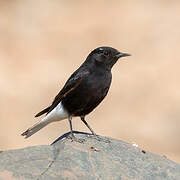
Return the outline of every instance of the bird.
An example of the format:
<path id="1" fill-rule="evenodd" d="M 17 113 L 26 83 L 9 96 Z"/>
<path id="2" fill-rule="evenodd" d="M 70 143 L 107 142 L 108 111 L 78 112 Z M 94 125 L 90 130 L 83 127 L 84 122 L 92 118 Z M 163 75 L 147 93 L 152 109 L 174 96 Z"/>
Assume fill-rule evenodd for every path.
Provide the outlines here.
<path id="1" fill-rule="evenodd" d="M 73 141 L 83 142 L 80 139 L 76 138 L 73 132 L 72 123 L 72 117 L 79 117 L 91 132 L 93 136 L 99 139 L 97 134 L 94 131 L 89 125 L 85 119 L 85 116 L 92 112 L 102 101 L 106 96 L 109 90 L 111 83 L 112 79 L 112 75 L 111 70 L 114 65 L 119 59 L 123 57 L 130 56 L 130 54 L 120 52 L 116 49 L 111 47 L 106 46 L 102 46 L 97 48 L 90 52 L 86 59 L 80 66 L 69 78 L 63 87 L 54 99 L 51 105 L 41 111 L 34 116 L 38 117 L 44 114 L 46 114 L 41 120 L 21 134 L 24 138 L 28 138 L 41 129 L 50 123 L 63 120 L 68 119 L 70 127 L 70 136 Z"/>

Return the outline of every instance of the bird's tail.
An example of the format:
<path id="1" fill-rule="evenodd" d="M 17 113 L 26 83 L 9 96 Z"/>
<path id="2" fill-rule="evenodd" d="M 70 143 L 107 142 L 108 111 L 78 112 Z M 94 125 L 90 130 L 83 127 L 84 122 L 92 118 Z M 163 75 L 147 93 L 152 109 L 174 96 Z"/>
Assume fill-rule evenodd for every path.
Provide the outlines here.
<path id="1" fill-rule="evenodd" d="M 26 138 L 30 137 L 31 136 L 38 131 L 50 123 L 50 122 L 44 119 L 43 119 L 31 127 L 26 130 L 26 131 L 21 134 L 23 136 Z"/>
<path id="2" fill-rule="evenodd" d="M 21 134 L 23 136 L 26 138 L 30 137 L 32 135 L 50 123 L 62 120 L 68 118 L 69 114 L 68 113 L 64 108 L 61 102 L 50 112 L 40 121 L 30 128 L 26 130 L 26 131 Z M 38 116 L 47 111 L 48 108 L 46 108 L 46 109 L 37 114 L 36 116 Z"/>

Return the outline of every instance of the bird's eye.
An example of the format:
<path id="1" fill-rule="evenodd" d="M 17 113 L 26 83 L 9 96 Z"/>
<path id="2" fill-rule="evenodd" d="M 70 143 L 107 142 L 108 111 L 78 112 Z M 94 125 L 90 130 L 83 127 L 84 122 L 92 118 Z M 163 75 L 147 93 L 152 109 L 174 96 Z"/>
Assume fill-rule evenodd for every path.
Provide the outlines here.
<path id="1" fill-rule="evenodd" d="M 104 55 L 106 56 L 109 55 L 108 51 L 104 51 Z"/>

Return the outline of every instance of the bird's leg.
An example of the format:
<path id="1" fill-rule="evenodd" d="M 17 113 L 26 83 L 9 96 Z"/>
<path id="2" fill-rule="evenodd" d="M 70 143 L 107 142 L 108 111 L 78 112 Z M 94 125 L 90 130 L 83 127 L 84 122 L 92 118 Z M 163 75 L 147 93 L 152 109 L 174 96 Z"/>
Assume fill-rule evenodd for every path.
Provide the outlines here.
<path id="1" fill-rule="evenodd" d="M 70 137 L 72 141 L 75 141 L 81 143 L 85 142 L 84 141 L 84 139 L 79 139 L 75 137 L 73 132 L 72 125 L 72 116 L 69 116 L 68 118 L 70 126 L 70 132 L 71 130 L 70 134 L 71 132 Z"/>
<path id="2" fill-rule="evenodd" d="M 99 141 L 103 141 L 107 143 L 111 142 L 108 140 L 106 140 L 97 135 L 89 125 L 85 120 L 85 116 L 81 116 L 81 119 L 83 122 L 88 128 L 91 132 L 94 138 Z"/>
<path id="3" fill-rule="evenodd" d="M 93 130 L 88 124 L 85 120 L 85 116 L 81 116 L 81 119 L 86 126 L 87 126 L 90 131 L 91 131 L 92 135 L 97 136 L 95 132 Z"/>

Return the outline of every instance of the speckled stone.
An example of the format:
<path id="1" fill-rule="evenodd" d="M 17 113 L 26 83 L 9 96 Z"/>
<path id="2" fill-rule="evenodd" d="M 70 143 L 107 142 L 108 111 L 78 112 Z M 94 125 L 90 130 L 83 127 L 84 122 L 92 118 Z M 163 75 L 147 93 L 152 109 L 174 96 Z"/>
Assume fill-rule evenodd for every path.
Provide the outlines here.
<path id="1" fill-rule="evenodd" d="M 5 180 L 9 179 L 14 180 L 20 179 L 31 180 L 97 180 L 180 180 L 180 165 L 164 157 L 145 151 L 131 144 L 118 140 L 105 137 L 100 137 L 112 142 L 108 143 L 103 141 L 98 141 L 88 134 L 76 132 L 76 137 L 85 139 L 85 143 L 72 142 L 70 138 L 68 138 L 68 133 L 59 138 L 51 145 L 47 145 L 23 148 L 25 149 L 3 151 L 0 154 L 0 180 Z"/>

